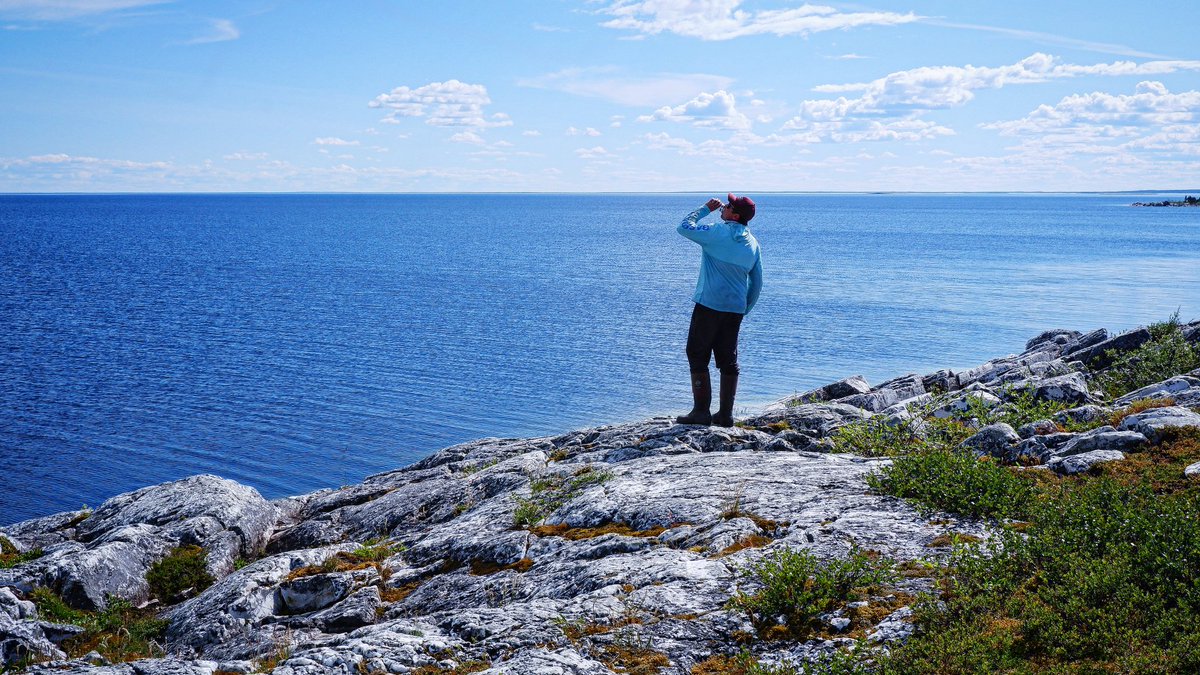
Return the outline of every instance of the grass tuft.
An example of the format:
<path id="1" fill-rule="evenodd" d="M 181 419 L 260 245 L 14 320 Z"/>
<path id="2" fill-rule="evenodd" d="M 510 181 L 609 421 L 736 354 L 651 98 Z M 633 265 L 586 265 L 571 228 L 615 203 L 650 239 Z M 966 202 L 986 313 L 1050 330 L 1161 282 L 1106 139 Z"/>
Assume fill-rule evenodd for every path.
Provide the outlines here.
<path id="1" fill-rule="evenodd" d="M 821 561 L 806 550 L 784 548 L 771 553 L 741 571 L 741 579 L 754 590 L 748 592 L 739 587 L 728 604 L 729 608 L 744 612 L 762 636 L 802 638 L 818 629 L 817 617 L 843 603 L 860 597 L 862 588 L 893 581 L 896 577 L 892 561 L 855 547 L 845 559 Z"/>

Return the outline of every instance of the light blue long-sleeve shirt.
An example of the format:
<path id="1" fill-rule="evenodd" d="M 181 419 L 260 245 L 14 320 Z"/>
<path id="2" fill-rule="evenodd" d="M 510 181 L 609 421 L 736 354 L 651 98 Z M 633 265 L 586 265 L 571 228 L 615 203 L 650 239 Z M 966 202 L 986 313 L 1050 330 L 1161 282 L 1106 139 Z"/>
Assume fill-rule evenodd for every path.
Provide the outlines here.
<path id="1" fill-rule="evenodd" d="M 698 222 L 711 212 L 705 205 L 685 217 L 677 228 L 679 234 L 699 244 L 702 249 L 701 267 L 693 301 L 715 310 L 748 314 L 755 304 L 762 289 L 762 268 L 759 244 L 746 225 L 733 221 L 721 221 L 717 223 L 702 225 Z"/>

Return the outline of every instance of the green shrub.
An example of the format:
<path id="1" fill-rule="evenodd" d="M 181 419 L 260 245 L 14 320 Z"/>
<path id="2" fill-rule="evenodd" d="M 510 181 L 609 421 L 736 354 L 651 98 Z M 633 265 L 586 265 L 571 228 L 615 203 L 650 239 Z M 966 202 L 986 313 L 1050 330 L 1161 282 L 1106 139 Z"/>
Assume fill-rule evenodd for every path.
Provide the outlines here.
<path id="1" fill-rule="evenodd" d="M 892 562 L 853 548 L 848 558 L 820 561 L 808 551 L 784 548 L 767 555 L 741 571 L 741 577 L 751 582 L 755 590 L 748 593 L 739 588 L 729 602 L 729 607 L 744 612 L 761 632 L 775 625 L 778 617 L 784 617 L 788 630 L 797 635 L 814 628 L 817 616 L 855 598 L 855 589 L 887 582 L 895 578 Z"/>
<path id="2" fill-rule="evenodd" d="M 1031 422 L 1050 419 L 1057 413 L 1072 407 L 1064 402 L 1037 399 L 1034 395 L 1034 390 L 1030 388 L 1009 388 L 1004 393 L 1005 403 L 976 415 L 984 425 L 999 423 L 1006 423 L 1015 429 Z"/>
<path id="3" fill-rule="evenodd" d="M 1123 354 L 1111 350 L 1107 355 L 1114 359 L 1112 365 L 1097 377 L 1096 382 L 1110 398 L 1117 398 L 1137 389 L 1189 371 L 1200 366 L 1200 349 L 1192 345 L 1183 337 L 1177 311 L 1167 321 L 1153 324 L 1149 327 L 1151 339 L 1136 349 Z"/>
<path id="4" fill-rule="evenodd" d="M 1030 504 L 1030 525 L 1023 534 L 1007 531 L 992 546 L 968 546 L 953 555 L 945 585 L 948 592 L 940 599 L 929 598 L 916 607 L 916 632 L 904 646 L 894 649 L 881 668 L 883 673 L 974 672 L 1146 672 L 1179 673 L 1200 671 L 1200 525 L 1200 495 L 1189 493 L 1159 497 L 1146 486 L 1124 486 L 1106 479 L 1068 482 Z"/>
<path id="5" fill-rule="evenodd" d="M 129 601 L 108 597 L 105 609 L 95 612 L 73 609 L 50 589 L 39 587 L 30 592 L 29 599 L 37 605 L 40 617 L 44 620 L 84 627 L 84 632 L 63 642 L 61 646 L 70 657 L 76 658 L 95 650 L 111 661 L 120 662 L 165 655 L 160 643 L 170 622 L 156 617 L 152 610 L 134 608 Z"/>
<path id="6" fill-rule="evenodd" d="M 198 593 L 209 587 L 215 581 L 206 570 L 206 553 L 201 547 L 188 545 L 175 548 L 168 556 L 154 563 L 147 572 L 146 579 L 153 596 L 166 603 L 170 603 L 189 590 L 193 593 Z"/>
<path id="7" fill-rule="evenodd" d="M 851 453 L 863 456 L 892 456 L 906 452 L 924 443 L 922 436 L 917 431 L 918 423 L 910 420 L 890 423 L 881 417 L 873 417 L 837 428 L 832 435 L 833 447 L 832 451 L 836 453 Z"/>
<path id="8" fill-rule="evenodd" d="M 1022 518 L 1032 496 L 1033 490 L 1031 483 L 1017 476 L 1014 471 L 985 458 L 977 459 L 969 452 L 933 446 L 895 459 L 891 465 L 865 478 L 868 485 L 882 493 L 907 499 L 925 513 L 942 510 L 973 517 Z"/>

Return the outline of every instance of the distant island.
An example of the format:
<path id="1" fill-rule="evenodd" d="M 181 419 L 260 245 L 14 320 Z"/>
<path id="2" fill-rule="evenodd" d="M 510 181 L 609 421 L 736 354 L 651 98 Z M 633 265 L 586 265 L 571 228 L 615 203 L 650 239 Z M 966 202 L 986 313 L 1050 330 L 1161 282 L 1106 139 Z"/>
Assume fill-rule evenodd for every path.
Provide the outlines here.
<path id="1" fill-rule="evenodd" d="M 1194 206 L 1200 206 L 1200 198 L 1195 197 L 1188 195 L 1181 201 L 1172 201 L 1166 200 L 1158 202 L 1135 202 L 1131 206 L 1140 207 L 1171 207 Z"/>

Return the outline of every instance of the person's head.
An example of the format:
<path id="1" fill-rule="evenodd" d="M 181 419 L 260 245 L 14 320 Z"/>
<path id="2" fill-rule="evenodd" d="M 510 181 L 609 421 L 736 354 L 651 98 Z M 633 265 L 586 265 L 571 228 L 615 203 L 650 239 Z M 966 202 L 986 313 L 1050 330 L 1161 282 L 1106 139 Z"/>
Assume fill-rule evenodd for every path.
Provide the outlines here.
<path id="1" fill-rule="evenodd" d="M 727 204 L 722 207 L 721 217 L 725 220 L 736 221 L 744 225 L 748 224 L 755 214 L 755 203 L 749 198 L 744 196 L 738 197 L 729 192 Z"/>

